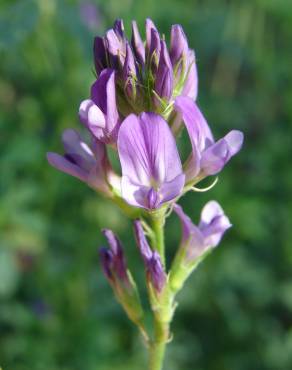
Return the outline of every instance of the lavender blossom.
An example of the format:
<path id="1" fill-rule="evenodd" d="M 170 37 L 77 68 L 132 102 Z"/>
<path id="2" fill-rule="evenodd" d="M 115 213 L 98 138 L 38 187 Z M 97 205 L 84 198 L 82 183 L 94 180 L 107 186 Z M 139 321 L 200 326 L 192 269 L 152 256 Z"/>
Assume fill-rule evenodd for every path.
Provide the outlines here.
<path id="1" fill-rule="evenodd" d="M 146 269 L 147 273 L 147 277 L 157 292 L 160 293 L 164 287 L 166 282 L 166 274 L 164 271 L 159 253 L 156 251 L 152 251 L 144 234 L 143 228 L 141 222 L 138 220 L 134 221 L 134 226 L 137 244 L 145 264 Z"/>
<path id="2" fill-rule="evenodd" d="M 175 104 L 175 109 L 182 117 L 190 138 L 192 146 L 192 153 L 188 159 L 184 167 L 186 178 L 186 183 L 194 183 L 203 178 L 209 175 L 214 175 L 221 171 L 227 162 L 241 149 L 243 142 L 243 133 L 239 131 L 235 130 L 230 131 L 227 135 L 218 141 L 215 142 L 210 129 L 205 119 L 196 104 L 189 97 L 176 97 Z"/>
<path id="3" fill-rule="evenodd" d="M 98 77 L 105 68 L 115 69 L 117 76 L 117 88 L 119 99 L 119 110 L 124 117 L 131 112 L 139 113 L 143 111 L 151 111 L 161 113 L 168 109 L 167 114 L 171 113 L 172 103 L 176 96 L 183 95 L 196 99 L 198 82 L 194 51 L 189 49 L 187 40 L 181 26 L 177 25 L 171 27 L 170 49 L 167 48 L 165 40 L 161 36 L 152 20 L 147 19 L 145 27 L 146 31 L 146 40 L 144 44 L 135 21 L 132 22 L 132 31 L 131 42 L 127 41 L 122 21 L 117 19 L 113 28 L 107 31 L 105 37 L 96 37 L 94 43 L 94 57 L 95 67 Z"/>
<path id="4" fill-rule="evenodd" d="M 128 278 L 126 262 L 124 257 L 123 250 L 121 244 L 119 240 L 111 230 L 105 229 L 103 232 L 111 249 L 103 248 L 100 251 L 100 255 L 101 261 L 105 276 L 114 284 L 116 279 L 120 282 L 126 285 L 130 285 L 129 278 Z"/>
<path id="5" fill-rule="evenodd" d="M 59 170 L 77 178 L 86 183 L 91 187 L 107 195 L 111 195 L 109 184 L 110 178 L 114 176 L 113 172 L 107 158 L 105 145 L 96 139 L 93 139 L 91 146 L 90 146 L 84 142 L 76 131 L 72 129 L 68 129 L 63 132 L 62 139 L 65 151 L 64 156 L 51 152 L 47 153 L 47 157 L 48 161 L 51 165 Z"/>
<path id="6" fill-rule="evenodd" d="M 100 76 L 92 86 L 91 91 L 91 99 L 84 100 L 81 104 L 79 110 L 79 116 L 81 121 L 91 132 L 96 138 L 105 143 L 114 143 L 116 142 L 118 130 L 120 125 L 116 102 L 115 83 L 115 71 L 110 69 L 106 69 L 101 72 Z"/>
<path id="7" fill-rule="evenodd" d="M 133 322 L 141 327 L 143 318 L 143 310 L 141 305 L 138 291 L 134 280 L 127 266 L 123 250 L 121 243 L 114 233 L 110 229 L 105 229 L 103 232 L 108 242 L 109 248 L 101 248 L 100 253 L 101 264 L 105 275 L 113 289 L 118 300 L 124 308 L 128 316 Z"/>
<path id="8" fill-rule="evenodd" d="M 123 198 L 131 205 L 148 209 L 153 209 L 158 208 L 163 204 L 172 200 L 180 194 L 184 185 L 185 177 L 183 173 L 181 163 L 174 138 L 167 123 L 158 115 L 154 113 L 143 113 L 139 116 L 132 114 L 127 117 L 123 122 L 120 129 L 118 137 L 118 149 L 122 170 L 122 174 L 121 189 Z"/>
<path id="9" fill-rule="evenodd" d="M 218 245 L 226 230 L 232 226 L 228 218 L 224 213 L 220 205 L 215 201 L 209 201 L 204 207 L 201 213 L 201 218 L 198 226 L 194 225 L 189 217 L 185 214 L 180 206 L 176 204 L 173 209 L 179 217 L 182 225 L 182 236 L 180 248 L 183 252 L 185 264 L 192 264 L 197 261 L 208 251 Z"/>

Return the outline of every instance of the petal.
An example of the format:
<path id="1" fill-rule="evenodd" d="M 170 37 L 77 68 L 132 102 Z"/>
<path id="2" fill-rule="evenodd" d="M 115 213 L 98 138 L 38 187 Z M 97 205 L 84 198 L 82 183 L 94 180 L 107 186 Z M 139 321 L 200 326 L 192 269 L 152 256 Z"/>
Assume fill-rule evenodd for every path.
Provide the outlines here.
<path id="1" fill-rule="evenodd" d="M 158 68 L 155 79 L 155 90 L 160 97 L 163 98 L 170 99 L 172 95 L 173 89 L 173 72 L 171 63 L 167 48 L 165 41 L 161 41 L 161 50 L 159 63 Z"/>
<path id="2" fill-rule="evenodd" d="M 145 23 L 146 33 L 146 47 L 149 52 L 150 48 L 152 36 L 152 30 L 155 30 L 157 34 L 158 32 L 158 31 L 153 21 L 149 18 L 147 18 Z"/>
<path id="3" fill-rule="evenodd" d="M 200 227 L 202 227 L 211 223 L 214 218 L 217 217 L 224 215 L 224 212 L 222 208 L 217 201 L 209 201 L 204 207 L 202 210 L 201 214 Z"/>
<path id="4" fill-rule="evenodd" d="M 122 176 L 121 183 L 121 189 L 123 198 L 131 205 L 136 207 L 148 209 L 149 207 L 149 201 L 148 196 L 149 190 L 150 190 L 148 186 L 143 186 L 140 184 L 135 183 L 131 181 L 131 179 L 127 176 Z"/>
<path id="5" fill-rule="evenodd" d="M 144 231 L 141 222 L 142 221 L 136 220 L 134 222 L 134 227 L 137 245 L 142 256 L 145 262 L 152 258 L 153 253 L 145 236 Z"/>
<path id="6" fill-rule="evenodd" d="M 87 175 L 88 175 L 86 171 L 62 156 L 56 153 L 49 152 L 48 154 L 47 152 L 47 159 L 50 164 L 51 165 L 57 169 L 61 171 L 79 179 L 82 181 L 86 182 L 87 180 Z"/>
<path id="7" fill-rule="evenodd" d="M 125 56 L 125 41 L 124 37 L 122 37 L 118 30 L 111 29 L 106 33 L 105 40 L 105 41 L 111 66 L 114 68 L 118 68 L 119 66 L 124 64 Z"/>
<path id="8" fill-rule="evenodd" d="M 213 143 L 214 141 L 212 134 L 207 123 L 199 109 L 195 103 L 188 97 L 178 96 L 175 101 L 175 108 L 178 113 L 180 113 L 185 125 L 188 132 L 192 147 L 192 152 L 191 156 L 185 166 L 185 170 L 187 182 L 192 181 L 196 177 L 200 170 L 200 164 L 201 152 L 209 143 Z"/>
<path id="9" fill-rule="evenodd" d="M 122 20 L 121 19 L 117 19 L 114 24 L 113 30 L 114 30 L 117 35 L 121 38 L 124 38 L 124 25 Z"/>
<path id="10" fill-rule="evenodd" d="M 114 70 L 110 69 L 105 69 L 101 74 L 97 81 L 92 85 L 91 92 L 91 96 L 93 101 L 101 110 L 105 117 L 106 121 L 103 140 L 108 141 L 116 141 L 117 132 L 119 127 L 119 117 L 116 104 L 115 72 Z"/>
<path id="11" fill-rule="evenodd" d="M 110 280 L 113 278 L 112 271 L 113 263 L 113 259 L 112 252 L 106 248 L 101 248 L 99 252 L 100 259 L 103 271 L 106 277 Z"/>
<path id="12" fill-rule="evenodd" d="M 81 138 L 77 131 L 72 129 L 68 129 L 63 132 L 62 136 L 62 140 L 65 150 L 66 154 L 75 156 L 79 166 L 88 168 L 95 163 L 95 159 L 93 154 L 90 148 Z"/>
<path id="13" fill-rule="evenodd" d="M 127 44 L 126 51 L 126 57 L 124 65 L 122 75 L 123 73 L 123 80 L 124 88 L 129 96 L 132 96 L 134 92 L 134 88 L 133 84 L 135 84 L 134 79 L 137 74 L 134 56 L 131 48 L 129 44 Z"/>
<path id="14" fill-rule="evenodd" d="M 160 189 L 159 190 L 159 195 L 160 199 L 158 205 L 172 200 L 178 196 L 183 188 L 185 183 L 185 176 L 184 174 L 180 174 L 172 180 L 167 182 L 163 183 Z"/>
<path id="15" fill-rule="evenodd" d="M 95 68 L 98 75 L 99 75 L 102 70 L 107 66 L 106 50 L 105 46 L 104 39 L 100 37 L 95 37 L 94 42 L 93 50 L 94 54 L 94 58 Z"/>
<path id="16" fill-rule="evenodd" d="M 201 214 L 201 219 L 199 227 L 204 236 L 205 241 L 205 245 L 209 247 L 214 247 L 218 245 L 220 241 L 226 230 L 232 226 L 227 216 L 225 215 L 223 210 L 219 204 L 215 201 L 209 201 L 204 207 Z"/>
<path id="17" fill-rule="evenodd" d="M 140 35 L 136 21 L 133 21 L 132 24 L 132 36 L 131 43 L 136 57 L 139 63 L 144 64 L 145 62 L 145 47 Z"/>
<path id="18" fill-rule="evenodd" d="M 198 75 L 195 57 L 194 51 L 193 50 L 189 50 L 186 66 L 187 71 L 186 72 L 187 74 L 182 93 L 182 95 L 190 97 L 193 101 L 197 99 L 198 89 Z"/>
<path id="19" fill-rule="evenodd" d="M 182 167 L 174 138 L 167 124 L 160 116 L 153 113 L 143 113 L 138 117 L 132 114 L 125 119 L 120 128 L 118 139 L 118 148 L 122 169 L 123 178 L 122 183 L 122 191 L 125 199 L 131 199 L 131 205 L 134 198 L 139 204 L 143 198 L 144 200 L 140 206 L 147 208 L 148 200 L 148 194 L 147 190 L 153 188 L 158 192 L 160 201 L 163 201 L 159 192 L 161 186 L 165 183 L 170 182 L 180 175 L 182 175 Z M 178 195 L 182 188 L 177 186 L 173 194 L 174 197 Z M 176 183 L 181 185 L 180 180 Z M 126 188 L 130 182 L 131 186 Z M 141 192 L 138 191 L 140 186 Z"/>
<path id="20" fill-rule="evenodd" d="M 156 251 L 154 251 L 152 257 L 148 262 L 147 264 L 148 270 L 151 280 L 152 283 L 155 289 L 160 293 L 165 285 L 166 279 L 166 275 L 164 271 L 159 253 Z"/>
<path id="21" fill-rule="evenodd" d="M 202 153 L 201 164 L 201 170 L 207 175 L 212 175 L 216 174 L 221 171 L 224 166 L 230 159 L 233 156 L 241 149 L 243 142 L 243 135 L 240 131 L 232 130 L 223 138 L 218 141 L 214 144 L 209 147 Z"/>
<path id="22" fill-rule="evenodd" d="M 134 227 L 136 239 L 137 244 L 145 264 L 148 273 L 152 283 L 155 289 L 159 292 L 163 289 L 166 281 L 166 275 L 164 271 L 159 253 L 156 251 L 152 251 L 146 238 L 140 221 L 136 220 L 134 223 Z"/>
<path id="23" fill-rule="evenodd" d="M 183 57 L 187 58 L 188 48 L 188 44 L 187 39 L 182 27 L 179 25 L 173 25 L 171 29 L 170 51 L 170 58 L 173 66 L 175 66 Z"/>
<path id="24" fill-rule="evenodd" d="M 200 249 L 204 244 L 204 239 L 202 234 L 199 228 L 195 225 L 193 223 L 189 217 L 185 214 L 181 206 L 177 204 L 175 204 L 173 209 L 180 219 L 182 227 L 182 238 L 181 243 L 182 247 L 189 248 L 189 243 L 191 242 L 195 245 L 192 248 L 196 246 Z"/>
<path id="25" fill-rule="evenodd" d="M 106 127 L 106 121 L 105 117 L 103 113 L 99 108 L 92 100 L 87 99 L 82 102 L 79 109 L 79 116 L 81 121 L 91 132 L 96 138 L 101 139 L 104 137 L 104 130 Z"/>
<path id="26" fill-rule="evenodd" d="M 228 145 L 230 156 L 233 156 L 238 153 L 241 148 L 243 144 L 244 136 L 242 132 L 237 130 L 233 130 L 229 132 L 224 138 Z"/>
<path id="27" fill-rule="evenodd" d="M 103 233 L 105 236 L 110 247 L 110 249 L 112 253 L 112 258 L 113 270 L 120 280 L 127 281 L 128 281 L 127 268 L 122 246 L 120 241 L 117 237 L 112 231 L 108 229 L 103 229 Z"/>

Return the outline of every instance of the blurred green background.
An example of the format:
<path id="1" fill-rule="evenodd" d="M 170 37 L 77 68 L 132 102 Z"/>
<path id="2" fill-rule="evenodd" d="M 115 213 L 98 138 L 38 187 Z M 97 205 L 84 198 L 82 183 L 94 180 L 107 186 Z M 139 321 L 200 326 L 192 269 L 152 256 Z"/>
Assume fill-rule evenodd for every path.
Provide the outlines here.
<path id="1" fill-rule="evenodd" d="M 64 128 L 80 128 L 77 113 L 80 101 L 88 96 L 93 77 L 92 41 L 94 35 L 104 33 L 117 17 L 123 18 L 129 31 L 130 19 L 136 18 L 141 26 L 148 15 L 168 37 L 171 24 L 181 23 L 197 55 L 200 84 L 198 101 L 216 136 L 220 137 L 233 127 L 245 132 L 245 147 L 225 168 L 216 187 L 206 194 L 190 194 L 181 201 L 187 213 L 197 222 L 201 207 L 208 199 L 216 199 L 222 204 L 234 226 L 226 235 L 221 245 L 194 274 L 179 298 L 180 302 L 173 327 L 175 335 L 168 352 L 165 370 L 288 370 L 292 368 L 292 199 L 291 195 L 292 179 L 291 163 L 292 157 L 292 2 L 288 0 L 203 0 L 112 0 L 91 2 L 44 0 L 0 0 L 0 293 L 0 366 L 5 370 L 135 370 L 145 368 L 145 355 L 137 333 L 113 298 L 112 293 L 100 270 L 96 248 L 104 243 L 100 229 L 108 226 L 118 233 L 125 245 L 130 265 L 143 290 L 143 271 L 129 222 L 116 208 L 77 180 L 56 171 L 47 164 L 44 153 L 49 150 L 61 151 L 60 134 Z M 168 253 L 172 256 L 180 237 L 180 229 L 176 217 L 170 217 L 167 226 Z"/>

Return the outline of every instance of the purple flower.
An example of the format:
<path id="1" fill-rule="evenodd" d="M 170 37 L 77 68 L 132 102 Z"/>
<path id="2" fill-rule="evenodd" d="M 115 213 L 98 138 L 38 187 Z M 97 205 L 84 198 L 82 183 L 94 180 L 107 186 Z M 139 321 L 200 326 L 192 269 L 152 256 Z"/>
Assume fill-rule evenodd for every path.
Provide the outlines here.
<path id="1" fill-rule="evenodd" d="M 141 222 L 137 219 L 134 223 L 135 234 L 138 247 L 143 258 L 147 273 L 147 277 L 157 292 L 161 292 L 165 285 L 166 281 L 166 275 L 164 271 L 159 253 L 156 251 L 152 251 L 144 234 Z"/>
<path id="2" fill-rule="evenodd" d="M 172 200 L 180 194 L 184 185 L 185 177 L 183 173 L 181 163 L 174 138 L 167 123 L 158 115 L 154 113 L 143 113 L 139 116 L 132 114 L 127 117 L 121 125 L 118 137 L 118 149 L 122 170 L 122 177 L 121 188 L 123 198 L 131 205 L 148 209 L 153 209 L 158 208 L 164 203 Z"/>
<path id="3" fill-rule="evenodd" d="M 180 25 L 172 25 L 169 50 L 164 39 L 159 33 L 155 25 L 151 19 L 146 19 L 145 25 L 146 41 L 143 42 L 136 22 L 132 21 L 132 31 L 131 42 L 127 41 L 122 21 L 118 19 L 112 29 L 108 30 L 104 37 L 96 37 L 94 43 L 94 59 L 96 71 L 98 75 L 106 68 L 110 68 L 116 71 L 116 81 L 119 98 L 119 110 L 124 116 L 131 112 L 139 113 L 143 111 L 153 111 L 161 114 L 167 106 L 170 114 L 172 107 L 172 103 L 176 96 L 183 95 L 196 99 L 198 82 L 194 51 L 189 49 L 187 39 Z"/>
<path id="4" fill-rule="evenodd" d="M 91 99 L 84 100 L 81 104 L 79 110 L 79 116 L 81 121 L 91 132 L 96 138 L 105 143 L 116 143 L 117 135 L 120 123 L 116 104 L 115 81 L 115 71 L 110 69 L 106 69 L 101 72 L 100 76 L 92 86 L 91 91 Z"/>
<path id="5" fill-rule="evenodd" d="M 201 213 L 201 218 L 198 226 L 194 225 L 189 217 L 185 214 L 180 206 L 176 204 L 173 209 L 179 217 L 182 225 L 182 236 L 180 248 L 184 253 L 184 257 L 185 263 L 191 263 L 198 261 L 199 258 L 212 248 L 216 247 L 218 245 L 226 230 L 232 226 L 228 218 L 224 213 L 219 204 L 215 201 L 209 201 L 204 207 Z"/>
<path id="6" fill-rule="evenodd" d="M 90 146 L 84 142 L 76 131 L 71 129 L 68 129 L 63 132 L 62 139 L 65 151 L 64 156 L 51 152 L 47 153 L 47 157 L 48 161 L 51 165 L 59 170 L 77 178 L 86 183 L 91 187 L 104 193 L 110 195 L 110 189 L 108 184 L 109 178 L 113 173 L 107 158 L 105 145 L 99 141 L 95 139 L 92 140 L 92 145 Z"/>
<path id="7" fill-rule="evenodd" d="M 216 142 L 205 119 L 197 106 L 190 98 L 181 96 L 176 98 L 175 103 L 175 109 L 182 117 L 190 138 L 192 147 L 192 153 L 184 167 L 186 176 L 186 183 L 190 183 L 209 175 L 214 175 L 221 171 L 225 165 L 241 148 L 243 141 L 243 133 L 239 131 L 235 130 L 230 131 L 225 137 Z"/>
<path id="8" fill-rule="evenodd" d="M 115 279 L 116 280 L 126 285 L 130 285 L 127 271 L 127 267 L 121 243 L 114 233 L 110 229 L 105 229 L 103 232 L 108 242 L 110 248 L 101 248 L 100 253 L 101 262 L 105 276 L 109 279 L 110 282 L 115 283 Z"/>

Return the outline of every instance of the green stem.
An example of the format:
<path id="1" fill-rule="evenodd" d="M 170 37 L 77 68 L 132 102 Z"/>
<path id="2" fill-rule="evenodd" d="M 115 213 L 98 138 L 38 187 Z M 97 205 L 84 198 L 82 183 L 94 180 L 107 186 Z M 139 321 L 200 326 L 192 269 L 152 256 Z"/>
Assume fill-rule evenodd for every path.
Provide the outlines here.
<path id="1" fill-rule="evenodd" d="M 159 216 L 154 214 L 151 220 L 151 224 L 154 235 L 154 240 L 152 240 L 152 245 L 153 249 L 157 250 L 161 258 L 161 260 L 164 267 L 165 265 L 165 256 L 164 235 L 164 217 Z"/>
<path id="2" fill-rule="evenodd" d="M 150 343 L 149 352 L 149 370 L 162 370 L 163 365 L 163 361 L 165 356 L 166 345 L 169 339 L 169 323 L 164 323 L 156 319 L 155 318 L 154 327 L 154 340 Z"/>

